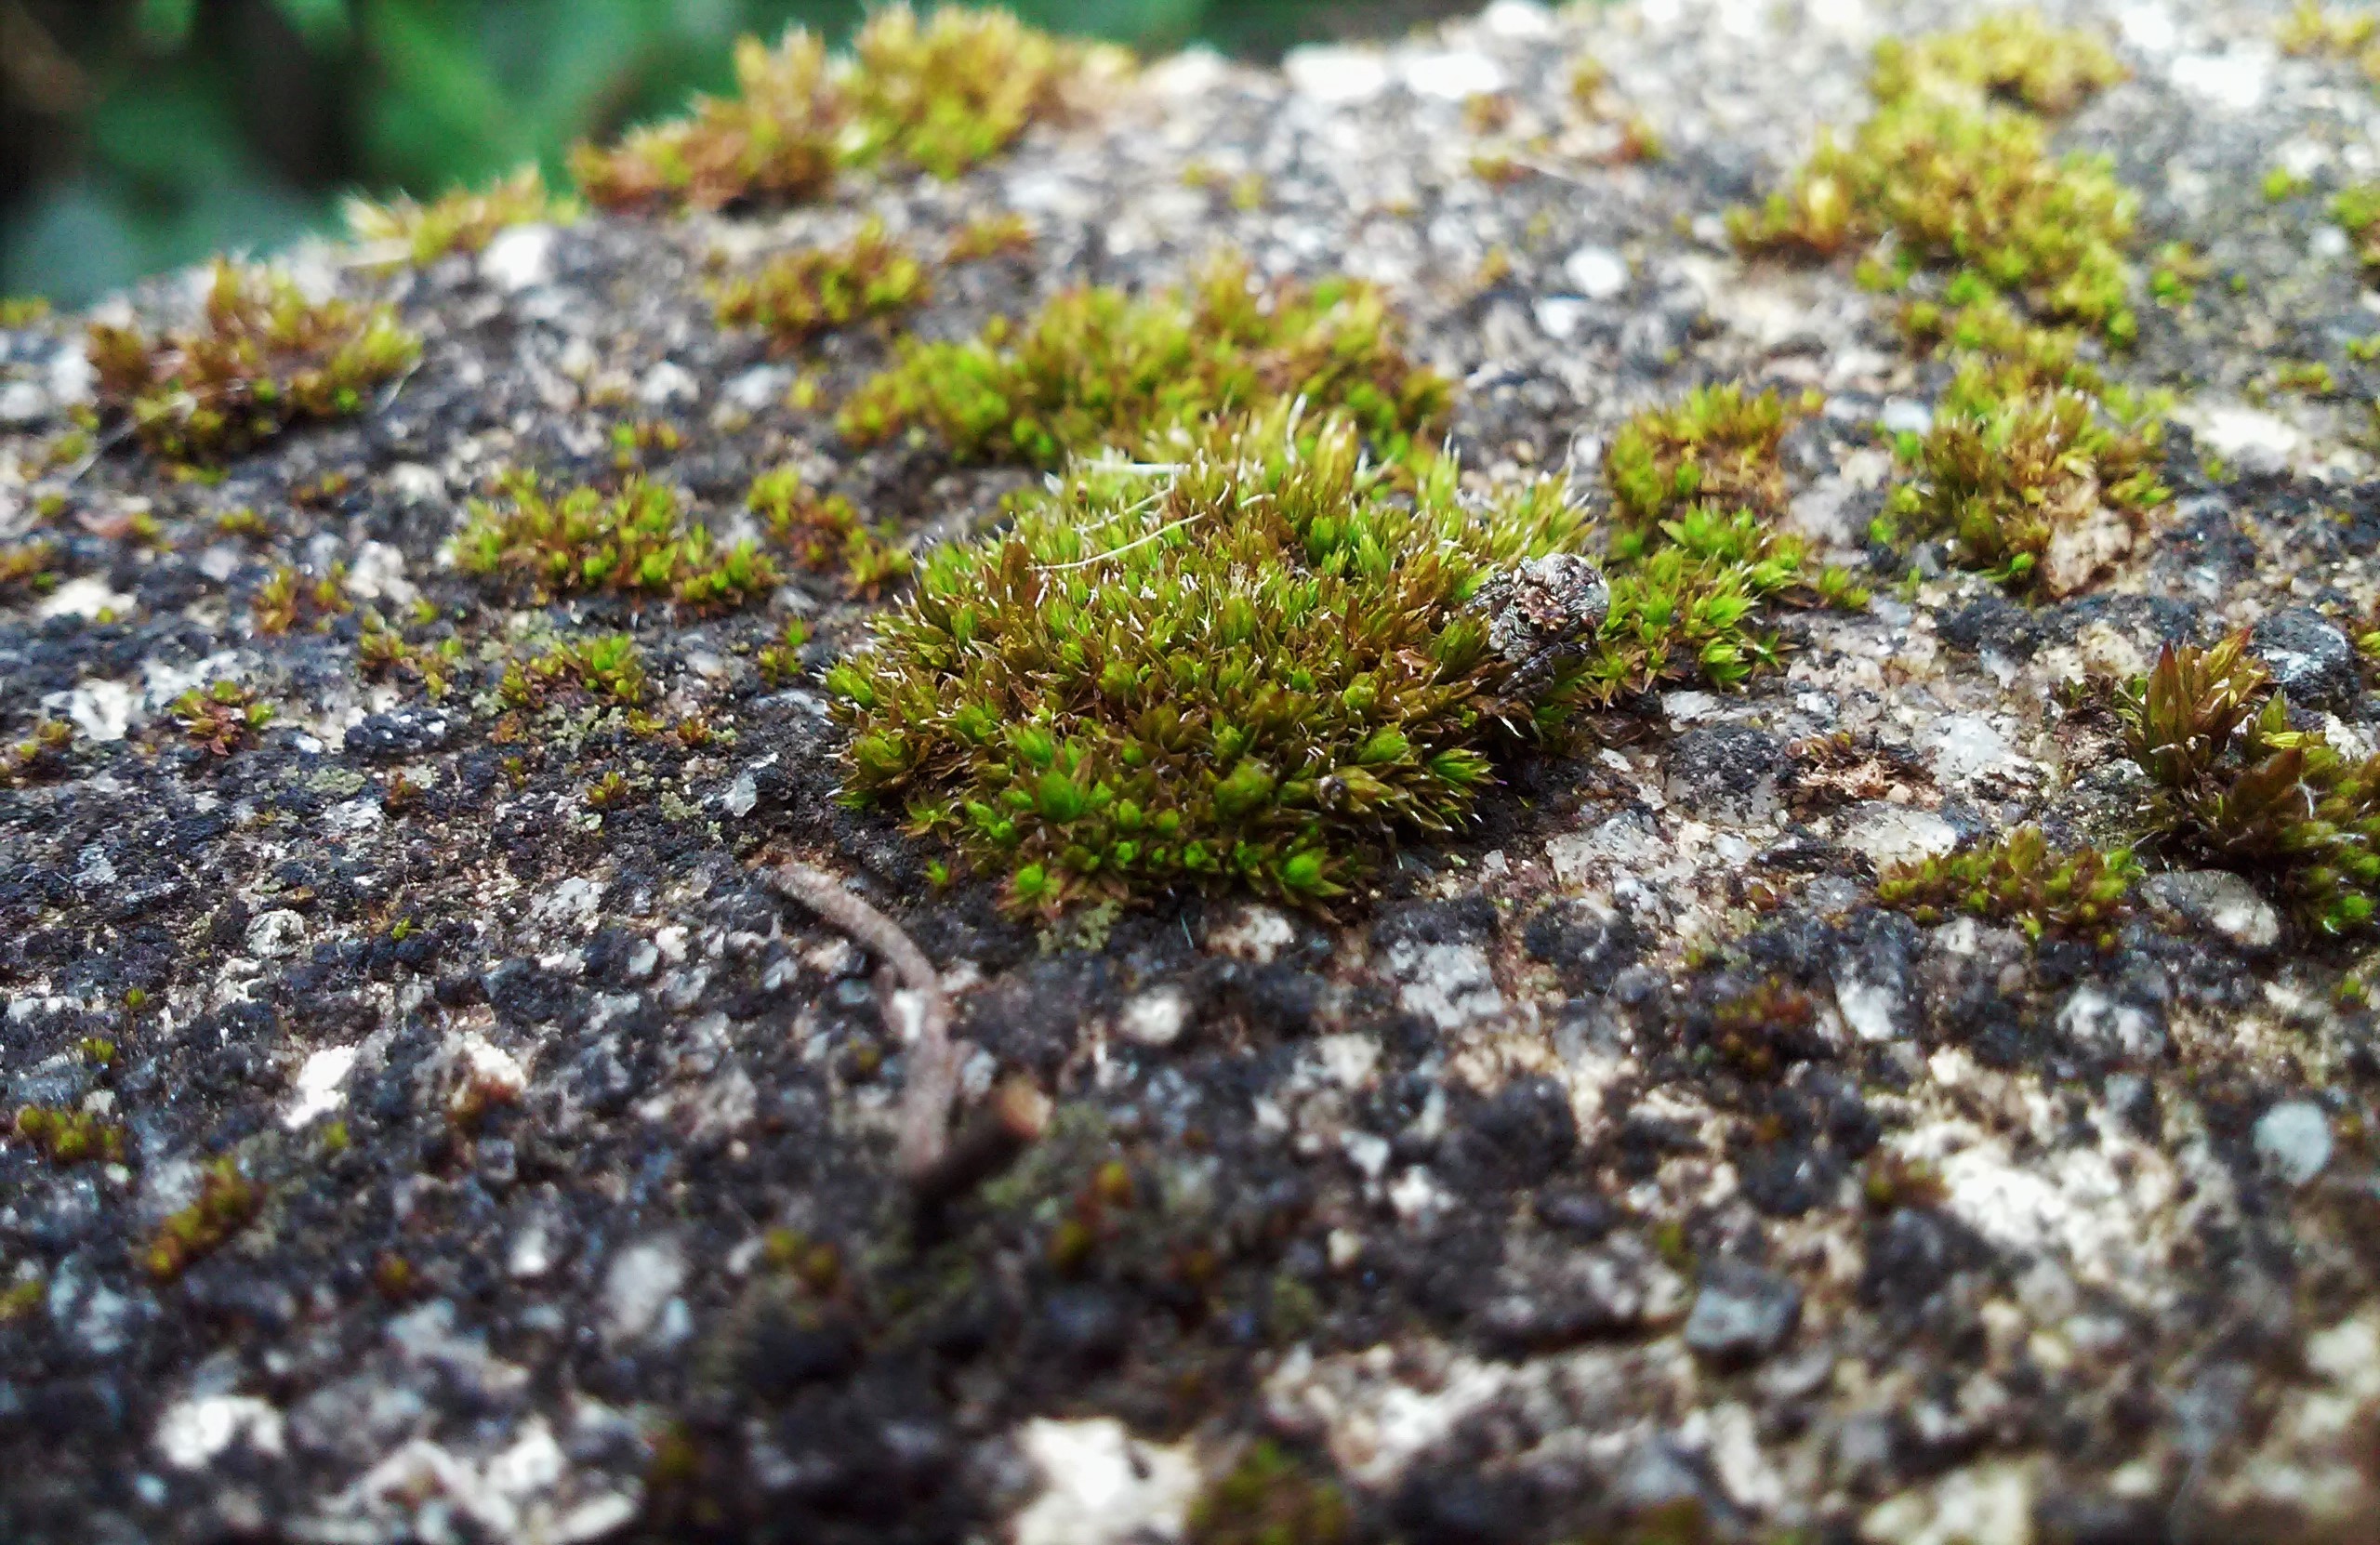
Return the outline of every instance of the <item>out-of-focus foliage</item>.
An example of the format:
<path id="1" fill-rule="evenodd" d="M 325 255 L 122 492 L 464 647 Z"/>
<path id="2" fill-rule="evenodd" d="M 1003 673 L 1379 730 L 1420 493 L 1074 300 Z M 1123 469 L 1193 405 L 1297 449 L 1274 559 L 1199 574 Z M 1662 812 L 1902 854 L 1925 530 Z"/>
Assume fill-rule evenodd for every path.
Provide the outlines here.
<path id="1" fill-rule="evenodd" d="M 568 188 L 563 158 L 575 140 L 609 141 L 632 124 L 681 111 L 691 93 L 732 88 L 735 37 L 804 24 L 840 44 L 861 20 L 860 0 L 0 0 L 0 294 L 46 294 L 75 305 L 139 276 L 224 250 L 266 250 L 308 229 L 337 230 L 339 201 L 356 191 L 431 201 L 459 182 L 483 188 L 527 162 L 543 167 L 552 187 Z M 1105 37 L 1155 52 L 1200 39 L 1236 52 L 1267 55 L 1302 40 L 1399 30 L 1427 17 L 1474 8 L 1460 0 L 1011 0 L 1022 20 L 1051 31 Z"/>

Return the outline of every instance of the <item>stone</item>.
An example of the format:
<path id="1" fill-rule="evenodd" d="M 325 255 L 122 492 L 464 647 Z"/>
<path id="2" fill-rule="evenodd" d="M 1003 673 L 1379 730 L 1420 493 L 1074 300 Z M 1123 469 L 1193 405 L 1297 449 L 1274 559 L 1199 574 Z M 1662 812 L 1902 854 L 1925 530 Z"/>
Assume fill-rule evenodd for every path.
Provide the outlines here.
<path id="1" fill-rule="evenodd" d="M 2303 1099 L 2274 1103 L 2258 1119 L 2254 1129 L 2254 1145 L 2258 1155 L 2271 1172 L 2286 1185 L 2300 1188 L 2312 1182 L 2328 1167 L 2334 1151 L 2334 1139 L 2327 1114 L 2320 1104 Z"/>
<path id="2" fill-rule="evenodd" d="M 1683 1333 L 1686 1345 L 1701 1357 L 1722 1366 L 1739 1366 L 1765 1358 L 1782 1348 L 1798 1327 L 1802 1310 L 1802 1292 L 1787 1279 L 1745 1262 L 1722 1259 L 1704 1269 Z"/>
<path id="3" fill-rule="evenodd" d="M 2274 684 L 2295 703 L 2336 710 L 2350 710 L 2363 692 L 2363 667 L 2360 653 L 2347 636 L 2320 614 L 2303 607 L 2289 607 L 2268 614 L 2255 625 L 2251 636 L 2252 651 L 2271 674 Z"/>
<path id="4" fill-rule="evenodd" d="M 2183 921 L 2218 936 L 2242 950 L 2264 952 L 2278 944 L 2282 928 L 2280 914 L 2244 878 L 2225 870 L 2170 871 L 2150 876 L 2142 884 L 2151 903 L 2168 910 Z"/>

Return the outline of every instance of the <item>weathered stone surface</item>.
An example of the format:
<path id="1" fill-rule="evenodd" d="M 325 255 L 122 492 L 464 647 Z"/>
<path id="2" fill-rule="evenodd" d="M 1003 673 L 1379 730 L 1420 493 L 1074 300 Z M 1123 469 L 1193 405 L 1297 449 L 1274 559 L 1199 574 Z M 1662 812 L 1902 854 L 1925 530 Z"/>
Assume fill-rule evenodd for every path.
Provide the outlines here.
<path id="1" fill-rule="evenodd" d="M 2032 819 L 2063 842 L 2130 838 L 2147 790 L 2106 726 L 2058 689 L 2237 627 L 2352 740 L 2380 745 L 2350 638 L 2380 591 L 2380 486 L 2368 439 L 2370 294 L 2317 196 L 2264 197 L 2277 165 L 2332 190 L 2370 174 L 2380 104 L 2351 61 L 2281 53 L 2275 5 L 2074 4 L 2132 71 L 2056 130 L 2141 193 L 2137 257 L 2186 241 L 2209 265 L 2188 309 L 2149 304 L 2112 376 L 2180 393 L 2162 473 L 2178 497 L 2075 596 L 2029 604 L 1977 574 L 1866 545 L 1894 469 L 1872 427 L 1922 429 L 1945 382 L 1848 268 L 1739 259 L 1720 221 L 1863 112 L 1873 43 L 1972 19 L 1954 6 L 1666 0 L 1568 13 L 1502 0 L 1474 20 L 1390 46 L 1302 51 L 1277 73 L 1196 56 L 1159 64 L 1124 101 L 954 181 L 852 179 L 826 206 L 508 231 L 479 258 L 382 282 L 301 252 L 324 284 L 380 284 L 427 340 L 422 366 L 362 416 L 294 434 L 197 483 L 115 443 L 73 478 L 33 463 L 90 385 L 73 328 L 15 330 L 0 346 L 0 541 L 44 531 L 62 554 L 54 591 L 0 593 L 0 746 L 48 716 L 78 727 L 65 775 L 0 787 L 0 1075 L 11 1104 L 77 1109 L 123 1129 L 123 1157 L 54 1167 L 22 1140 L 0 1147 L 0 1536 L 14 1540 L 787 1538 L 810 1541 L 1162 1538 L 1252 1438 L 1270 1437 L 1347 1489 L 1359 1538 L 1551 1543 L 1693 1521 L 1715 1540 L 2380 1540 L 2380 1214 L 2373 1206 L 2380 1047 L 2355 944 L 2313 938 L 2266 882 L 2170 852 L 2105 944 L 1877 908 L 1875 872 Z M 1792 523 L 1876 589 L 1867 609 L 1782 613 L 1779 670 L 1620 705 L 1559 756 L 1513 758 L 1474 829 L 1418 842 L 1331 916 L 1184 898 L 1044 927 L 1003 915 L 985 882 L 932 883 L 937 849 L 837 799 L 841 739 L 816 678 L 863 640 L 867 607 L 808 574 L 749 612 L 698 618 L 599 599 L 507 610 L 452 566 L 463 503 L 510 465 L 576 482 L 614 473 L 616 427 L 666 418 L 684 442 L 650 462 L 730 535 L 752 471 L 785 461 L 920 543 L 990 530 L 1022 478 L 902 442 L 859 454 L 786 394 L 806 374 L 829 405 L 889 356 L 885 337 L 854 329 L 793 364 L 710 323 L 709 258 L 840 236 L 871 212 L 923 242 L 1001 208 L 1033 219 L 1035 253 L 941 273 L 918 329 L 955 337 L 1081 280 L 1154 287 L 1230 242 L 1269 275 L 1351 271 L 1382 283 L 1459 391 L 1450 442 L 1479 479 L 1568 465 L 1585 491 L 1624 416 L 1713 380 L 1818 393 L 1787 454 Z M 967 1112 L 1025 1078 L 1056 1112 L 1014 1164 L 921 1213 L 892 1155 L 906 1046 L 885 1029 L 868 955 L 758 881 L 760 863 L 791 852 L 834 869 L 912 931 L 955 997 Z M 632 632 L 661 710 L 733 733 L 643 741 L 588 713 L 496 736 L 497 706 L 358 674 L 352 614 L 258 633 L 250 602 L 283 561 L 384 610 L 467 623 L 472 649 L 544 632 Z M 141 1257 L 227 1156 L 256 1186 L 253 1213 L 170 1282 Z M 254 746 L 215 759 L 173 731 L 175 696 L 232 677 L 281 706 Z M 1653 161 L 1564 103 L 1581 52 L 1666 147 Z M 1482 178 L 1479 91 L 1510 96 L 1514 176 Z M 800 680 L 764 680 L 753 658 L 806 618 Z M 2282 366 L 2319 355 L 2337 393 L 2276 390 Z M 591 810 L 588 786 L 616 770 L 635 798 Z M 178 279 L 131 298 L 154 313 L 189 302 Z"/>

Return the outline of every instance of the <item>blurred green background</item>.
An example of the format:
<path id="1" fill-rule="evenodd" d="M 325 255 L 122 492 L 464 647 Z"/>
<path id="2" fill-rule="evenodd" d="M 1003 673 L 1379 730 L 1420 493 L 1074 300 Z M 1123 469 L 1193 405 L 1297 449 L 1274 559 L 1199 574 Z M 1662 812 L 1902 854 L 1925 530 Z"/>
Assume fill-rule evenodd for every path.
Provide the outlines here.
<path id="1" fill-rule="evenodd" d="M 330 227 L 342 193 L 408 191 L 424 196 L 537 158 L 559 187 L 562 155 L 572 141 L 677 110 L 691 91 L 726 86 L 733 37 L 801 21 L 840 39 L 862 15 L 860 0 L 0 0 L 0 295 L 41 294 L 72 307 L 135 279 L 224 249 L 269 249 L 305 229 Z M 1106 36 L 1156 54 L 1194 40 L 1266 59 L 1301 41 L 1397 32 L 1427 18 L 1474 8 L 1466 0 L 1021 0 L 1010 8 L 1051 30 Z"/>

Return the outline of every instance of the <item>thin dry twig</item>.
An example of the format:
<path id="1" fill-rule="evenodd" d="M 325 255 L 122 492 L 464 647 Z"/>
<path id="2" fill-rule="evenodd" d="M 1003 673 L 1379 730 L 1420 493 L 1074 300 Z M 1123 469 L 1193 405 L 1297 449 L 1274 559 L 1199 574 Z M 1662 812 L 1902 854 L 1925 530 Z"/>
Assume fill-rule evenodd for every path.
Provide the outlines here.
<path id="1" fill-rule="evenodd" d="M 899 1156 L 904 1172 L 915 1182 L 930 1176 L 941 1162 L 947 1145 L 949 1118 L 957 1089 L 958 1060 L 950 1034 L 951 1008 L 932 963 L 894 920 L 846 890 L 836 877 L 796 861 L 787 861 L 773 872 L 778 888 L 891 964 L 917 1011 L 909 1055 L 909 1070 L 900 1109 Z M 900 997 L 888 997 L 882 1006 L 887 1027 L 898 1037 L 903 1032 Z"/>

